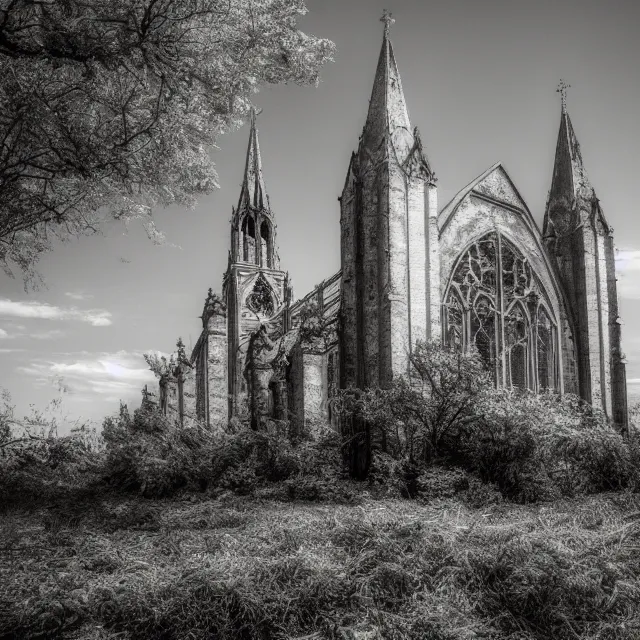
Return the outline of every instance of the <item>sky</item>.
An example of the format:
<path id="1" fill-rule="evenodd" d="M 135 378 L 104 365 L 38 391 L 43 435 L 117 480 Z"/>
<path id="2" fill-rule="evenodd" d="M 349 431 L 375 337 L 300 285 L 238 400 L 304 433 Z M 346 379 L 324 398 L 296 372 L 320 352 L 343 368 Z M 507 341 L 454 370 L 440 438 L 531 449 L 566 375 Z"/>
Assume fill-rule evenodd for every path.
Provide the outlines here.
<path id="1" fill-rule="evenodd" d="M 619 291 L 630 398 L 640 399 L 640 230 L 634 186 L 640 169 L 639 78 L 640 45 L 637 37 L 640 3 L 617 0 L 449 0 L 439 3 L 404 0 L 306 0 L 310 12 L 299 21 L 301 30 L 336 42 L 335 60 L 324 68 L 319 87 L 267 86 L 255 97 L 265 182 L 277 223 L 281 267 L 289 270 L 297 298 L 339 269 L 339 197 L 351 156 L 364 123 L 383 32 L 379 18 L 386 7 L 397 20 L 390 32 L 412 123 L 420 128 L 424 147 L 438 178 L 438 198 L 441 207 L 475 177 L 500 160 L 541 226 L 552 170 L 560 117 L 560 100 L 556 88 L 561 77 L 571 85 L 566 99 L 588 174 L 614 233 L 619 255 Z M 118 410 L 120 399 L 133 408 L 139 405 L 141 387 L 156 383 L 141 354 L 150 351 L 172 352 L 180 335 L 188 347 L 194 345 L 201 329 L 200 316 L 208 287 L 219 291 L 227 261 L 231 209 L 238 201 L 248 138 L 248 125 L 221 138 L 214 154 L 221 188 L 201 199 L 195 209 L 158 209 L 153 215 L 169 242 L 164 246 L 154 246 L 140 227 L 113 222 L 105 227 L 104 234 L 63 243 L 39 262 L 47 286 L 25 293 L 21 279 L 0 275 L 0 387 L 9 390 L 19 416 L 60 397 L 68 419 L 98 421 Z"/>

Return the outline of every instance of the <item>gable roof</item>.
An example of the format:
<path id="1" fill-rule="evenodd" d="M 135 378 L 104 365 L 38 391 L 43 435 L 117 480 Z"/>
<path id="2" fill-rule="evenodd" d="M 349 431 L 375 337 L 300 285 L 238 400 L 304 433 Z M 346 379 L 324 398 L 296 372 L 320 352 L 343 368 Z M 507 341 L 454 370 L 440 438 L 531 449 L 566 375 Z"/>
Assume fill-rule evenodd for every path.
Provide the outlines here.
<path id="1" fill-rule="evenodd" d="M 472 194 L 487 199 L 511 209 L 519 211 L 532 231 L 540 232 L 528 207 L 502 163 L 497 162 L 474 179 L 455 195 L 441 210 L 438 216 L 438 220 L 440 231 L 447 227 L 450 221 L 466 197 Z M 487 178 L 498 171 L 506 184 L 506 189 L 498 190 L 495 184 L 486 184 Z"/>

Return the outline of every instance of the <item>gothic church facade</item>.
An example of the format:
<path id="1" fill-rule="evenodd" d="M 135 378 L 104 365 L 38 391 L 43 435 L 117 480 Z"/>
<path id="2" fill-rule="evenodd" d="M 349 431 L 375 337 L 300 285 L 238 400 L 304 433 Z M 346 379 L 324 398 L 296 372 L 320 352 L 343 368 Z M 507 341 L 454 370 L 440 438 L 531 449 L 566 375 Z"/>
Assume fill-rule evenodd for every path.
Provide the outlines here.
<path id="1" fill-rule="evenodd" d="M 288 419 L 301 431 L 337 423 L 329 400 L 337 388 L 388 386 L 395 376 L 409 374 L 409 353 L 418 340 L 439 340 L 463 350 L 475 345 L 498 386 L 579 394 L 623 429 L 627 422 L 625 363 L 621 345 L 612 231 L 586 174 L 579 146 L 563 97 L 554 168 L 542 232 L 503 166 L 498 162 L 462 189 L 448 204 L 438 209 L 436 177 L 425 153 L 418 129 L 411 126 L 387 21 L 366 120 L 357 150 L 351 156 L 341 198 L 341 269 L 301 299 L 295 301 L 287 274 L 279 260 L 275 216 L 265 188 L 255 112 L 252 116 L 244 177 L 238 205 L 232 214 L 229 261 L 220 296 L 209 289 L 202 316 L 202 331 L 190 357 L 181 349 L 176 369 L 161 381 L 161 404 L 181 420 L 191 416 L 214 426 L 236 416 L 258 426 L 267 419 Z"/>

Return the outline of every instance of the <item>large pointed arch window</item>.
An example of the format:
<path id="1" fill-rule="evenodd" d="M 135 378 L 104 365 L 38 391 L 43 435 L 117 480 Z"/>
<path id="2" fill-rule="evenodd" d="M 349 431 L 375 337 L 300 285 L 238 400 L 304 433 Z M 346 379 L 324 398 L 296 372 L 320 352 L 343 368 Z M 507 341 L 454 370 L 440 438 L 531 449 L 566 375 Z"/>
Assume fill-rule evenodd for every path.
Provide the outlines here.
<path id="1" fill-rule="evenodd" d="M 557 384 L 557 329 L 546 302 L 547 297 L 530 264 L 518 249 L 502 236 L 492 233 L 474 242 L 458 259 L 446 292 L 444 304 L 444 336 L 448 344 L 460 350 L 476 349 L 498 385 L 535 391 L 555 388 Z"/>

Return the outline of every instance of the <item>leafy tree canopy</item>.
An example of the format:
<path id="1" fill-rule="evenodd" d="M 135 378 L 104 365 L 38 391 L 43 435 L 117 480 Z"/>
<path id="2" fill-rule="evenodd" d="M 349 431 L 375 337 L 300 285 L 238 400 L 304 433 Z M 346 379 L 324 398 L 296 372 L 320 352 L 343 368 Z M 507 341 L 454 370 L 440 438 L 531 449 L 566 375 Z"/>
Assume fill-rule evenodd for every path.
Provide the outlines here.
<path id="1" fill-rule="evenodd" d="M 141 219 L 151 239 L 161 239 L 151 220 L 153 206 L 193 205 L 197 196 L 216 187 L 216 173 L 209 154 L 219 135 L 241 124 L 251 106 L 251 97 L 263 83 L 317 83 L 320 66 L 332 56 L 334 43 L 302 33 L 297 27 L 298 18 L 307 11 L 303 0 L 0 0 L 0 262 L 8 275 L 16 264 L 29 281 L 40 253 L 50 249 L 52 240 L 96 232 L 108 215 L 121 220 Z"/>

